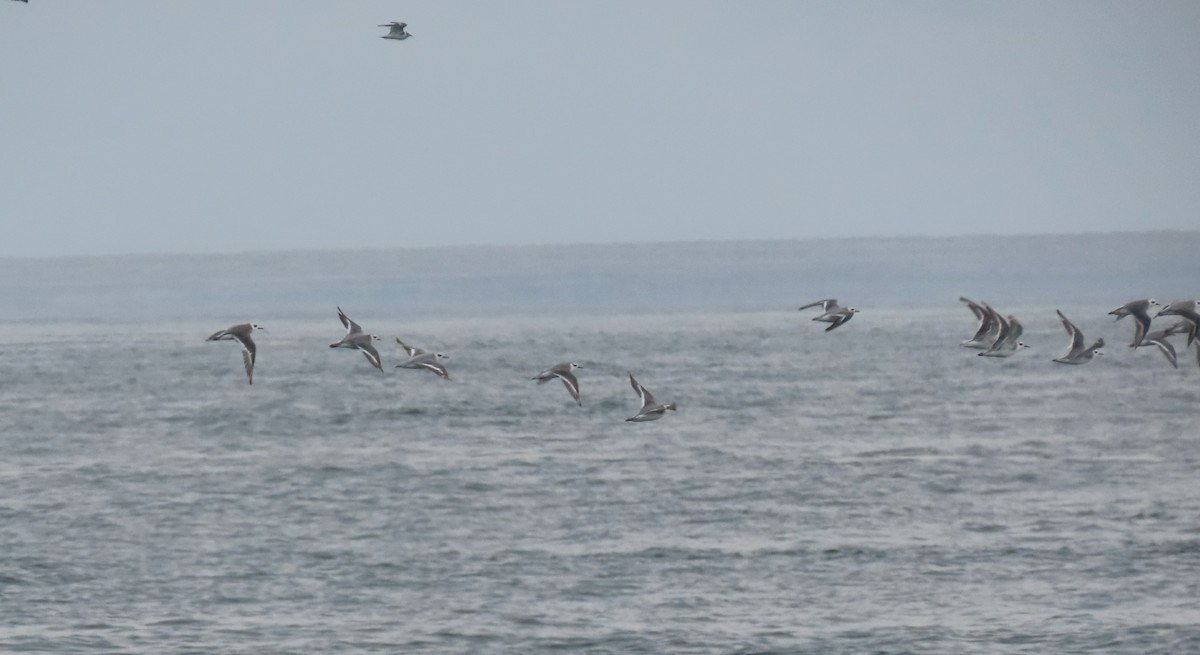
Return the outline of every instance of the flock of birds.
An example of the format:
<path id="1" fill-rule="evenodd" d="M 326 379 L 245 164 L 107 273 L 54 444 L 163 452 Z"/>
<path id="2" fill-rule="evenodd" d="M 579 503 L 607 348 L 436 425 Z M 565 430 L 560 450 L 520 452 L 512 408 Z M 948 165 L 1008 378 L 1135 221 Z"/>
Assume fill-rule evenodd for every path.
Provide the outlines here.
<path id="1" fill-rule="evenodd" d="M 1179 333 L 1188 335 L 1185 349 L 1196 344 L 1200 315 L 1200 301 L 1182 300 L 1163 306 L 1153 299 L 1141 299 L 1129 302 L 1109 312 L 1118 321 L 1127 316 L 1134 318 L 1134 333 L 1130 348 L 1153 346 L 1161 351 L 1173 367 L 1178 368 L 1177 352 L 1168 338 Z M 978 303 L 966 297 L 960 297 L 979 321 L 975 334 L 959 345 L 980 350 L 979 356 L 1008 358 L 1027 346 L 1020 340 L 1024 327 L 1015 316 L 1002 314 L 987 303 Z M 346 332 L 339 341 L 329 344 L 329 348 L 344 348 L 360 351 L 372 367 L 383 373 L 382 358 L 374 343 L 382 340 L 379 336 L 367 332 L 356 322 L 348 317 L 339 305 L 336 312 Z M 1102 354 L 1103 338 L 1089 343 L 1080 329 L 1060 311 L 1055 310 L 1070 339 L 1067 352 L 1051 361 L 1062 364 L 1081 365 Z M 242 346 L 243 363 L 249 383 L 253 385 L 253 372 L 257 350 L 252 333 L 265 328 L 255 323 L 242 323 L 213 333 L 207 341 L 235 340 Z M 439 352 L 429 352 L 396 339 L 408 357 L 394 368 L 428 370 L 444 380 L 451 378 L 444 362 L 449 357 Z M 640 410 L 625 421 L 638 422 L 655 420 L 676 409 L 676 403 L 661 404 L 629 372 L 629 381 L 641 403 Z M 539 384 L 559 378 L 574 401 L 582 407 L 579 382 L 574 372 L 582 366 L 575 362 L 559 362 L 531 378 Z M 820 306 L 822 312 L 811 320 L 830 323 L 824 332 L 829 332 L 849 321 L 859 311 L 852 307 L 842 307 L 834 297 L 802 305 L 800 311 Z M 1178 315 L 1179 320 L 1164 329 L 1150 331 L 1153 318 Z M 1151 307 L 1161 307 L 1154 317 L 1150 316 Z M 1200 345 L 1196 345 L 1197 361 L 1200 365 Z"/>
<path id="2" fill-rule="evenodd" d="M 358 350 L 373 367 L 383 372 L 382 359 L 374 342 L 383 340 L 378 336 L 367 332 L 356 322 L 348 317 L 339 305 L 337 309 L 338 318 L 347 332 L 339 341 L 329 344 L 329 348 L 344 348 Z M 215 332 L 206 341 L 235 340 L 242 346 L 243 362 L 249 383 L 253 385 L 253 372 L 257 349 L 252 335 L 257 330 L 263 330 L 263 326 L 253 323 L 243 323 Z M 428 370 L 444 380 L 449 380 L 449 373 L 443 361 L 449 358 L 439 352 L 430 352 L 408 345 L 397 336 L 396 341 L 407 354 L 407 359 L 394 366 L 398 368 Z M 676 403 L 659 404 L 649 391 L 638 382 L 630 371 L 629 378 L 631 385 L 641 402 L 641 409 L 625 421 L 640 422 L 659 419 L 668 411 L 676 410 Z M 573 372 L 582 366 L 574 362 L 561 362 L 542 371 L 532 378 L 540 385 L 556 378 L 561 380 L 572 398 L 582 407 L 579 382 Z"/>
<path id="3" fill-rule="evenodd" d="M 1131 301 L 1109 312 L 1118 321 L 1127 316 L 1134 318 L 1134 335 L 1129 347 L 1134 348 L 1149 346 L 1157 347 L 1173 367 L 1178 368 L 1175 346 L 1167 339 L 1173 335 L 1187 333 L 1186 349 L 1196 342 L 1200 316 L 1197 300 L 1180 300 L 1163 307 L 1153 299 L 1140 299 Z M 965 297 L 960 297 L 980 321 L 977 330 L 972 338 L 960 344 L 966 347 L 981 349 L 980 356 L 1009 357 L 1026 346 L 1020 339 L 1024 328 L 1013 315 L 1003 316 L 986 303 L 977 303 Z M 1104 354 L 1099 350 L 1105 345 L 1103 338 L 1088 344 L 1082 331 L 1060 311 L 1056 311 L 1070 339 L 1067 352 L 1051 361 L 1063 364 L 1080 365 L 1091 361 L 1095 356 Z M 1165 329 L 1150 331 L 1152 319 L 1162 316 L 1180 316 L 1178 320 Z M 1156 306 L 1161 308 L 1152 318 L 1149 310 Z M 1197 346 L 1197 361 L 1200 365 L 1200 346 Z"/>
<path id="4" fill-rule="evenodd" d="M 1173 367 L 1178 368 L 1176 348 L 1167 338 L 1177 334 L 1187 334 L 1186 349 L 1197 341 L 1197 329 L 1200 324 L 1200 303 L 1196 300 L 1182 300 L 1163 306 L 1153 299 L 1141 299 L 1131 301 L 1109 312 L 1119 320 L 1130 315 L 1135 321 L 1133 338 L 1128 347 L 1135 348 L 1149 346 L 1157 347 Z M 979 321 L 977 329 L 971 339 L 961 342 L 962 346 L 981 350 L 979 356 L 1008 358 L 1027 346 L 1020 340 L 1024 327 L 1014 315 L 1003 315 L 986 303 L 978 303 L 966 297 L 960 297 Z M 1102 338 L 1088 344 L 1082 331 L 1060 311 L 1055 310 L 1070 340 L 1067 352 L 1051 361 L 1063 364 L 1080 365 L 1091 361 L 1105 344 Z M 858 310 L 852 307 L 841 307 L 836 299 L 830 298 L 800 306 L 800 311 L 821 305 L 822 313 L 811 320 L 831 323 L 824 331 L 829 332 L 850 320 Z M 1179 320 L 1164 329 L 1150 331 L 1152 319 L 1162 316 L 1180 316 Z M 1151 307 L 1162 307 L 1153 317 L 1150 314 Z M 1200 365 L 1200 346 L 1196 346 L 1197 361 Z"/>

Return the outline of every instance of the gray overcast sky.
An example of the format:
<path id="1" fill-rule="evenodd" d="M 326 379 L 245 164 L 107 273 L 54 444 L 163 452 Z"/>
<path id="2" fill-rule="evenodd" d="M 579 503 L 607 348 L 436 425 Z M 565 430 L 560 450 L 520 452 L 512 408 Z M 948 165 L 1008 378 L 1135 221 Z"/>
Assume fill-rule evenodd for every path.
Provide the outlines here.
<path id="1" fill-rule="evenodd" d="M 647 2 L 467 1 L 445 2 L 32 0 L 27 4 L 3 0 L 0 15 L 0 256 L 21 256 L 498 244 L 1190 229 L 1200 226 L 1200 2 Z M 388 20 L 406 20 L 414 38 L 399 42 L 380 38 Z"/>

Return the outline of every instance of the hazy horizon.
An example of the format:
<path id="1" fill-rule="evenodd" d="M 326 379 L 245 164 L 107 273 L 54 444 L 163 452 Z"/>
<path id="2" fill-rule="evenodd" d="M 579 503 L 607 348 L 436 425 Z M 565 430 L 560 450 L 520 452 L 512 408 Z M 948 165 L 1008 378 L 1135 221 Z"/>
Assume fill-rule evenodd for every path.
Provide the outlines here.
<path id="1" fill-rule="evenodd" d="M 4 322 L 9 324 L 51 321 L 154 322 L 197 319 L 227 321 L 334 318 L 334 306 L 375 317 L 394 317 L 405 321 L 510 316 L 556 316 L 567 314 L 794 311 L 800 303 L 833 296 L 866 310 L 957 306 L 961 294 L 1015 309 L 1082 306 L 1105 311 L 1138 296 L 1168 300 L 1196 296 L 1200 231 L 970 237 L 913 237 L 602 244 L 451 247 L 166 255 L 104 256 L 38 259 L 0 258 L 0 291 L 6 299 Z"/>
<path id="2" fill-rule="evenodd" d="M 1200 235 L 1200 229 L 1176 228 L 1106 230 L 1061 232 L 929 234 L 884 234 L 814 237 L 719 239 L 667 239 L 647 241 L 623 240 L 591 242 L 583 241 L 513 243 L 463 243 L 428 245 L 367 246 L 355 247 L 269 248 L 238 250 L 185 250 L 158 252 L 122 252 L 86 254 L 20 255 L 0 255 L 0 261 L 73 260 L 132 258 L 146 259 L 178 257 L 234 257 L 312 254 L 344 255 L 357 253 L 430 252 L 453 250 L 469 251 L 538 249 L 549 250 L 564 247 L 615 248 L 624 247 L 648 248 L 697 245 L 803 243 L 875 241 L 941 241 L 995 239 L 1028 239 L 1044 237 L 1109 237 L 1125 235 L 1140 236 L 1169 234 Z"/>
<path id="3" fill-rule="evenodd" d="M 287 3 L 167 3 L 135 0 L 123 3 L 0 3 L 0 83 L 10 101 L 0 104 L 0 215 L 8 226 L 0 257 L 245 252 L 372 248 L 1027 234 L 1192 229 L 1200 199 L 1200 127 L 1191 117 L 1200 100 L 1200 5 L 1178 1 L 1139 5 L 1116 1 L 1052 3 L 662 2 L 346 4 L 299 0 Z M 387 21 L 404 20 L 413 39 L 381 39 Z"/>

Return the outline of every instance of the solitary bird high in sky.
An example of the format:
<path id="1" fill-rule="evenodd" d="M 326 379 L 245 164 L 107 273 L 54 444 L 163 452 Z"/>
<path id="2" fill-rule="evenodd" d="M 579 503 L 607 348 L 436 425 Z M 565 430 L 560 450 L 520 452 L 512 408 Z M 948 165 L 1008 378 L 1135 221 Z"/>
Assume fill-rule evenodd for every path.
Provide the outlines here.
<path id="1" fill-rule="evenodd" d="M 392 22 L 387 24 L 379 25 L 381 27 L 390 27 L 389 33 L 380 38 L 403 40 L 412 35 L 405 31 L 407 24 L 403 22 Z"/>

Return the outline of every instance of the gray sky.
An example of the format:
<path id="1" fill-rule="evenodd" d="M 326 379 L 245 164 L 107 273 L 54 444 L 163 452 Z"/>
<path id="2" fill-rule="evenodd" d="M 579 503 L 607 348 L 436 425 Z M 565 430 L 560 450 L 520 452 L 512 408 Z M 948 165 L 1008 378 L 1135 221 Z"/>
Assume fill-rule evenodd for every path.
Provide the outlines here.
<path id="1" fill-rule="evenodd" d="M 494 2 L 191 1 L 2 0 L 0 15 L 0 256 L 17 256 L 504 244 L 1193 229 L 1200 225 L 1200 2 L 559 2 L 550 0 Z M 399 42 L 380 38 L 388 20 L 406 20 L 414 38 Z"/>

